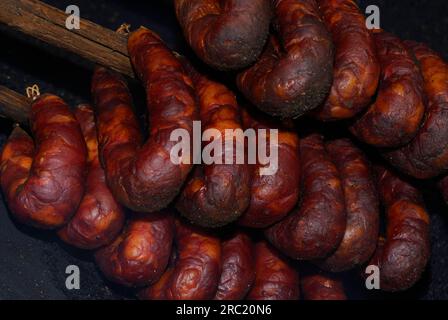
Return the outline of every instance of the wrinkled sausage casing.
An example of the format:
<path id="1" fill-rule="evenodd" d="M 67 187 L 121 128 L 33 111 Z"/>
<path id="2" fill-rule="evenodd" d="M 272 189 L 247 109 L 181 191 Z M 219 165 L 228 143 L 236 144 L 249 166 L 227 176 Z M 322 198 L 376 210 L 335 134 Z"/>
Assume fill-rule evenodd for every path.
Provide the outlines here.
<path id="1" fill-rule="evenodd" d="M 298 300 L 300 296 L 299 283 L 299 277 L 298 273 L 288 260 L 284 257 L 274 248 L 264 241 L 256 243 L 255 248 L 255 271 L 256 275 L 254 283 L 246 298 L 249 300 Z"/>
<path id="2" fill-rule="evenodd" d="M 167 206 L 179 192 L 183 183 L 192 167 L 191 158 L 188 165 L 185 160 L 178 164 L 172 161 L 170 154 L 172 148 L 179 142 L 170 140 L 171 133 L 177 129 L 185 129 L 192 138 L 193 121 L 197 118 L 194 90 L 191 80 L 185 72 L 180 62 L 155 34 L 143 27 L 129 35 L 128 49 L 134 67 L 146 90 L 150 132 L 148 140 L 144 144 L 137 120 L 132 110 L 132 100 L 125 82 L 117 75 L 103 68 L 97 68 L 94 74 L 92 84 L 92 92 L 97 121 L 100 151 L 100 155 L 106 174 L 108 184 L 116 199 L 127 207 L 140 212 L 153 212 Z M 180 157 L 187 159 L 190 155 L 184 150 Z"/>
<path id="3" fill-rule="evenodd" d="M 338 279 L 331 275 L 326 273 L 316 273 L 301 277 L 301 282 L 302 294 L 305 300 L 345 300 L 347 299 L 342 282 Z"/>
<path id="4" fill-rule="evenodd" d="M 243 139 L 236 139 L 230 131 L 242 131 L 240 116 L 240 109 L 237 103 L 235 95 L 223 85 L 213 81 L 195 71 L 192 67 L 186 63 L 186 68 L 189 72 L 195 86 L 200 108 L 200 116 L 202 131 L 213 130 L 220 134 L 220 138 L 204 144 L 204 148 L 213 143 L 213 157 L 214 161 L 219 158 L 222 163 L 205 164 L 196 167 L 194 174 L 184 187 L 176 205 L 181 214 L 194 223 L 206 227 L 219 227 L 236 220 L 246 209 L 250 200 L 251 168 L 244 160 L 241 164 L 237 162 L 237 149 L 243 150 L 244 143 Z M 226 164 L 226 155 L 232 151 L 231 163 Z M 217 150 L 217 144 L 221 144 L 221 154 Z M 225 145 L 231 143 L 231 150 Z"/>
<path id="5" fill-rule="evenodd" d="M 221 275 L 217 290 L 214 299 L 219 300 L 239 300 L 244 299 L 253 284 L 255 277 L 255 265 L 254 246 L 249 236 L 242 232 L 237 232 L 222 242 L 222 254 Z"/>
<path id="6" fill-rule="evenodd" d="M 274 0 L 273 4 L 276 17 L 274 24 L 278 32 L 278 37 L 272 36 L 264 52 L 258 61 L 253 66 L 239 74 L 237 81 L 238 86 L 242 93 L 256 106 L 263 111 L 273 116 L 278 116 L 284 118 L 295 118 L 317 107 L 324 101 L 331 87 L 333 72 L 333 46 L 331 36 L 322 21 L 315 0 Z"/>
<path id="7" fill-rule="evenodd" d="M 174 222 L 171 214 L 165 212 L 161 213 L 142 214 L 136 214 L 131 217 L 122 233 L 110 244 L 96 251 L 95 256 L 96 263 L 106 278 L 113 282 L 126 286 L 133 287 L 139 287 L 151 284 L 158 280 L 162 275 L 166 268 L 170 257 L 174 233 Z"/>
<path id="8" fill-rule="evenodd" d="M 107 186 L 105 179 L 105 175 L 98 158 L 98 147 L 96 130 L 93 111 L 91 107 L 87 105 L 81 105 L 76 108 L 74 113 L 80 125 L 87 146 L 88 154 L 88 172 L 86 182 L 86 190 L 79 206 L 74 216 L 65 227 L 58 231 L 59 237 L 64 241 L 79 248 L 88 249 L 94 249 L 107 244 L 114 240 L 122 228 L 124 223 L 125 215 L 122 207 L 116 202 Z"/>
<path id="9" fill-rule="evenodd" d="M 419 191 L 410 184 L 382 166 L 376 168 L 378 178 L 379 192 L 383 203 L 387 211 L 387 227 L 385 239 L 380 238 L 377 250 L 374 255 L 369 264 L 378 266 L 380 270 L 380 289 L 387 291 L 400 291 L 405 290 L 413 286 L 420 278 L 425 268 L 429 258 L 430 252 L 429 225 L 429 217 L 425 209 Z"/>
<path id="10" fill-rule="evenodd" d="M 423 81 L 420 70 L 411 51 L 407 48 L 401 40 L 390 34 L 382 31 L 374 34 L 381 70 L 380 84 L 375 102 L 354 123 L 351 127 L 352 134 L 364 142 L 377 147 L 397 147 L 408 143 L 416 134 L 422 121 L 425 110 L 423 87 Z"/>
<path id="11" fill-rule="evenodd" d="M 76 210 L 83 195 L 87 153 L 85 143 L 78 122 L 64 101 L 57 96 L 45 94 L 37 98 L 31 105 L 31 112 L 30 123 L 34 140 L 24 131 L 18 127 L 14 129 L 3 150 L 1 158 L 1 185 L 10 209 L 15 218 L 21 222 L 36 227 L 47 229 L 54 229 L 62 226 L 67 223 Z"/>
<path id="12" fill-rule="evenodd" d="M 188 42 L 195 52 L 204 62 L 213 67 L 222 70 L 239 69 L 251 65 L 259 56 L 267 39 L 271 15 L 271 4 L 269 0 L 175 0 L 176 15 Z"/>
<path id="13" fill-rule="evenodd" d="M 378 237 L 379 227 L 379 203 L 374 179 L 371 171 L 370 164 L 362 152 L 347 139 L 338 139 L 326 143 L 326 150 L 339 171 L 342 182 L 345 200 L 345 205 L 347 216 L 347 223 L 343 239 L 336 251 L 329 256 L 317 263 L 320 268 L 334 272 L 346 271 L 364 263 L 369 259 L 375 250 Z"/>
<path id="14" fill-rule="evenodd" d="M 326 152 L 322 136 L 318 134 L 310 134 L 300 140 L 300 152 L 302 168 L 302 201 L 300 206 L 284 219 L 268 228 L 265 233 L 270 242 L 282 252 L 295 259 L 308 260 L 324 258 L 334 251 L 339 245 L 344 235 L 346 224 L 346 215 L 343 190 L 338 171 Z"/>
<path id="15" fill-rule="evenodd" d="M 436 53 L 423 44 L 411 42 L 406 42 L 407 46 L 412 49 L 420 65 L 424 80 L 424 86 L 428 104 L 424 122 L 415 138 L 407 145 L 401 148 L 387 152 L 384 155 L 387 160 L 402 172 L 412 176 L 416 178 L 423 179 L 434 177 L 448 170 L 448 64 Z"/>
<path id="16" fill-rule="evenodd" d="M 332 35 L 335 46 L 335 60 L 333 82 L 330 93 L 322 107 L 316 110 L 315 116 L 321 120 L 329 121 L 350 118 L 362 111 L 369 103 L 377 88 L 380 72 L 379 62 L 376 56 L 375 42 L 370 31 L 366 28 L 365 17 L 354 0 L 317 0 L 318 4 L 322 13 L 324 22 Z"/>
<path id="17" fill-rule="evenodd" d="M 215 295 L 220 277 L 221 259 L 221 243 L 218 238 L 196 227 L 187 224 L 179 220 L 176 220 L 175 237 L 175 245 L 177 252 L 175 260 L 172 265 L 165 272 L 159 281 L 143 290 L 138 294 L 141 299 L 194 300 L 212 299 Z"/>
<path id="18" fill-rule="evenodd" d="M 274 129 L 278 130 L 278 144 L 273 148 L 277 148 L 278 156 L 278 165 L 277 170 L 274 174 L 266 175 L 261 175 L 260 170 L 269 166 L 271 164 L 262 164 L 258 162 L 254 167 L 254 171 L 252 181 L 250 205 L 237 222 L 241 225 L 256 228 L 265 228 L 283 219 L 294 207 L 298 200 L 300 192 L 300 176 L 299 139 L 297 133 L 292 130 L 287 129 L 276 123 L 270 123 L 264 119 L 259 119 L 243 109 L 243 122 L 245 129 L 252 128 L 256 130 L 256 135 L 260 134 L 259 129 L 266 129 L 267 151 L 274 141 L 270 139 L 270 129 Z"/>

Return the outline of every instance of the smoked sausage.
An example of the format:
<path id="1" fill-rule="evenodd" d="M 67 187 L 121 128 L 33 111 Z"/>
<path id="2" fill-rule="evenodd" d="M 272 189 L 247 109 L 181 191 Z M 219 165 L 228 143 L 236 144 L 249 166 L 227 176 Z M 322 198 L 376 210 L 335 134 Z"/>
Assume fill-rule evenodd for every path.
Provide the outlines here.
<path id="1" fill-rule="evenodd" d="M 301 280 L 301 286 L 303 298 L 306 300 L 347 300 L 343 285 L 341 280 L 336 278 L 335 276 L 327 273 L 314 273 L 312 274 L 302 275 Z"/>

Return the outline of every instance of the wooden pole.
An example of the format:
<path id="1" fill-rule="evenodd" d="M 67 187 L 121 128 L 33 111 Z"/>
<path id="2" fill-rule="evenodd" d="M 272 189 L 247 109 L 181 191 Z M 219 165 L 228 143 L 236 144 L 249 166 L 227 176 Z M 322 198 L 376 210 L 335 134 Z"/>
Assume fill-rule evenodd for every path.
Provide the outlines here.
<path id="1" fill-rule="evenodd" d="M 17 122 L 21 124 L 27 124 L 29 115 L 30 107 L 30 99 L 14 91 L 3 86 L 0 86 L 0 116 L 10 119 Z"/>

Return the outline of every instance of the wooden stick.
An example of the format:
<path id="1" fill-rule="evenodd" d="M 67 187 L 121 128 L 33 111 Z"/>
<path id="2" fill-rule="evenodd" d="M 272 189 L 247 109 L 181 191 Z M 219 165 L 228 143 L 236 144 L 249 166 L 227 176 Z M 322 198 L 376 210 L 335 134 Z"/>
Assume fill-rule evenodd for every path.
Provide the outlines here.
<path id="1" fill-rule="evenodd" d="M 7 88 L 3 86 L 0 86 L 0 116 L 16 121 L 22 124 L 27 124 L 30 108 L 30 101 L 27 97 Z"/>
<path id="2" fill-rule="evenodd" d="M 41 40 L 53 46 L 69 51 L 90 61 L 102 65 L 126 75 L 130 77 L 134 77 L 134 75 L 127 52 L 127 41 L 126 36 L 100 26 L 94 23 L 84 19 L 80 19 L 80 29 L 75 29 L 71 30 L 67 29 L 65 24 L 68 16 L 65 12 L 36 0 L 1 0 L 0 17 L 0 22 L 14 29 L 33 37 Z"/>

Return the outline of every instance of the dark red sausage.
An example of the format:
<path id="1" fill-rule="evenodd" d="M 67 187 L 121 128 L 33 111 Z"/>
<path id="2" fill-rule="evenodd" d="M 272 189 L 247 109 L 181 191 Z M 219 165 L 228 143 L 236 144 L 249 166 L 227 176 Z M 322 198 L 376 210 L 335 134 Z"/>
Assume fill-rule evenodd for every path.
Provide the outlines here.
<path id="1" fill-rule="evenodd" d="M 188 66 L 187 68 L 195 86 L 200 109 L 200 116 L 202 131 L 213 130 L 221 134 L 221 153 L 214 152 L 213 159 L 219 158 L 222 164 L 206 164 L 196 167 L 195 173 L 185 186 L 176 204 L 178 210 L 184 216 L 195 224 L 207 227 L 219 227 L 236 220 L 246 209 L 250 201 L 251 169 L 246 162 L 239 164 L 237 160 L 237 149 L 243 150 L 244 141 L 230 136 L 225 132 L 229 130 L 242 131 L 240 116 L 240 108 L 237 103 L 235 95 L 223 85 L 213 81 L 195 71 L 192 67 Z M 225 152 L 232 151 L 233 155 L 231 164 L 225 164 L 226 160 Z M 226 142 L 232 143 L 231 150 L 226 147 Z M 211 143 L 206 142 L 204 148 Z"/>
<path id="2" fill-rule="evenodd" d="M 285 254 L 295 259 L 308 260 L 323 258 L 332 253 L 339 245 L 344 235 L 346 224 L 346 216 L 343 189 L 338 171 L 325 150 L 322 136 L 318 134 L 311 134 L 300 140 L 300 150 L 302 169 L 302 202 L 299 208 L 295 210 L 283 220 L 272 226 L 265 231 L 267 237 L 273 245 Z"/>
<path id="3" fill-rule="evenodd" d="M 237 232 L 222 242 L 222 253 L 221 276 L 215 296 L 215 300 L 240 300 L 244 298 L 250 289 L 255 279 L 255 265 L 254 246 L 249 236 L 242 232 Z"/>
<path id="4" fill-rule="evenodd" d="M 75 214 L 68 224 L 58 231 L 59 237 L 64 241 L 79 248 L 88 249 L 94 249 L 107 244 L 114 240 L 123 227 L 125 216 L 123 209 L 115 200 L 106 184 L 104 171 L 101 166 L 98 156 L 98 150 L 97 133 L 95 125 L 94 114 L 92 108 L 87 105 L 80 105 L 75 111 L 75 115 L 80 125 L 88 150 L 88 173 L 86 181 L 86 190 L 79 206 Z"/>
<path id="5" fill-rule="evenodd" d="M 323 16 L 324 23 L 332 34 L 335 47 L 335 59 L 333 83 L 330 94 L 324 104 L 316 112 L 317 118 L 327 121 L 350 118 L 362 111 L 369 103 L 377 88 L 380 72 L 380 66 L 376 54 L 375 43 L 370 31 L 366 27 L 365 17 L 354 0 L 316 0 L 319 6 Z"/>
<path id="6" fill-rule="evenodd" d="M 192 166 L 190 158 L 190 163 L 175 164 L 169 154 L 178 141 L 170 141 L 170 134 L 177 129 L 185 129 L 192 138 L 193 121 L 198 117 L 193 86 L 191 80 L 184 70 L 180 62 L 155 34 L 142 27 L 130 35 L 128 43 L 129 54 L 137 74 L 144 84 L 147 93 L 150 135 L 144 145 L 138 124 L 132 109 L 131 97 L 125 83 L 121 77 L 103 68 L 97 68 L 92 81 L 92 91 L 98 128 L 100 155 L 106 174 L 108 185 L 118 201 L 135 211 L 146 212 L 156 211 L 167 206 L 179 192 Z M 187 157 L 185 151 L 182 156 Z"/>
<path id="7" fill-rule="evenodd" d="M 403 172 L 416 178 L 423 179 L 434 177 L 448 170 L 448 63 L 443 60 L 440 56 L 425 45 L 411 42 L 405 43 L 412 49 L 420 65 L 424 80 L 424 87 L 428 102 L 426 114 L 424 122 L 415 138 L 407 145 L 401 148 L 385 153 L 385 157 L 393 165 Z"/>
<path id="8" fill-rule="evenodd" d="M 409 142 L 416 134 L 422 121 L 425 110 L 423 87 L 423 81 L 419 68 L 411 51 L 407 49 L 403 42 L 395 36 L 385 32 L 374 33 L 379 61 L 382 69 L 377 97 L 375 101 L 360 118 L 355 121 L 351 128 L 352 133 L 362 141 L 378 147 L 394 147 L 401 146 Z"/>
<path id="9" fill-rule="evenodd" d="M 327 96 L 331 86 L 333 70 L 333 46 L 331 36 L 323 23 L 315 0 L 274 0 L 275 24 L 280 39 L 272 37 L 258 62 L 238 76 L 237 83 L 242 93 L 257 107 L 268 114 L 285 118 L 295 118 L 319 106 Z"/>
<path id="10" fill-rule="evenodd" d="M 375 250 L 378 237 L 379 227 L 379 203 L 374 179 L 371 171 L 370 164 L 362 152 L 347 139 L 339 139 L 331 141 L 326 144 L 326 149 L 330 157 L 335 164 L 341 177 L 345 200 L 345 206 L 347 214 L 347 223 L 344 236 L 337 250 L 328 257 L 318 262 L 319 267 L 329 271 L 336 272 L 349 270 L 366 262 L 371 256 Z"/>
<path id="11" fill-rule="evenodd" d="M 316 273 L 314 274 L 306 275 L 301 277 L 301 282 L 302 294 L 305 300 L 345 300 L 347 299 L 342 282 L 334 276 L 326 273 Z"/>
<path id="12" fill-rule="evenodd" d="M 268 34 L 271 15 L 271 7 L 270 0 L 175 0 L 175 6 L 176 14 L 185 36 L 188 42 L 198 56 L 207 64 L 221 70 L 239 69 L 250 65 L 256 61 L 264 46 Z"/>
<path id="13" fill-rule="evenodd" d="M 246 297 L 249 300 L 298 300 L 300 296 L 299 283 L 299 277 L 298 273 L 287 259 L 280 254 L 277 250 L 264 241 L 255 244 L 255 271 L 256 275 L 254 284 Z"/>
<path id="14" fill-rule="evenodd" d="M 158 214 L 156 213 L 146 214 L 134 214 L 130 219 L 124 231 L 111 244 L 96 251 L 95 255 L 95 259 L 99 268 L 102 272 L 109 280 L 119 284 L 131 287 L 139 287 L 151 284 L 158 280 L 162 275 L 166 268 L 170 257 L 174 233 L 174 225 L 172 215 L 166 212 Z"/>
<path id="15" fill-rule="evenodd" d="M 278 142 L 275 146 L 278 151 L 278 167 L 276 172 L 271 175 L 262 175 L 260 170 L 270 165 L 258 163 L 254 167 L 254 174 L 252 179 L 251 198 L 249 206 L 238 221 L 240 225 L 256 228 L 265 228 L 283 219 L 295 206 L 299 198 L 300 188 L 300 175 L 299 138 L 296 132 L 286 128 L 278 123 L 254 116 L 243 110 L 243 124 L 245 129 L 252 128 L 256 130 L 256 134 L 261 134 L 260 129 L 266 130 L 267 146 L 268 149 L 273 141 L 270 137 L 270 129 L 278 129 Z"/>
<path id="16" fill-rule="evenodd" d="M 13 216 L 23 223 L 45 229 L 54 229 L 62 226 L 67 223 L 76 210 L 83 195 L 87 153 L 85 143 L 78 122 L 65 102 L 60 98 L 54 95 L 45 94 L 37 98 L 31 105 L 30 123 L 34 140 L 23 130 L 18 127 L 14 129 L 2 151 L 0 167 L 1 173 L 1 186 Z"/>

